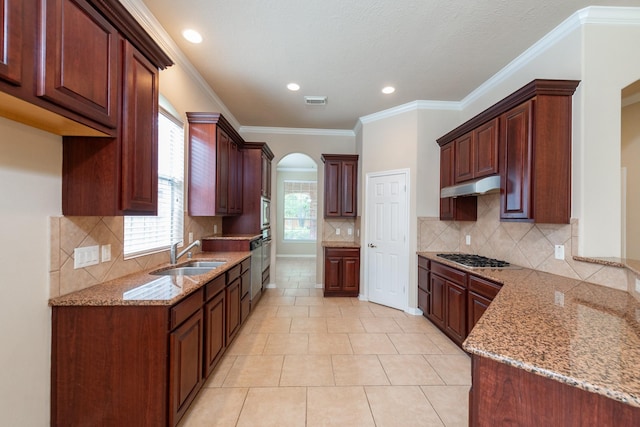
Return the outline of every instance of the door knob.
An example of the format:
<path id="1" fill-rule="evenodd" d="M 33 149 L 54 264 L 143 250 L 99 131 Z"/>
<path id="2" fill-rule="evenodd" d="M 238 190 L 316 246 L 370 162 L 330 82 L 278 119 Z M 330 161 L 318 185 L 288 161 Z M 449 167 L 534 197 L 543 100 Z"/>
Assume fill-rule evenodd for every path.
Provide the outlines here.
<path id="1" fill-rule="evenodd" d="M 370 243 L 367 245 L 371 248 L 376 248 L 377 246 L 371 243 Z"/>

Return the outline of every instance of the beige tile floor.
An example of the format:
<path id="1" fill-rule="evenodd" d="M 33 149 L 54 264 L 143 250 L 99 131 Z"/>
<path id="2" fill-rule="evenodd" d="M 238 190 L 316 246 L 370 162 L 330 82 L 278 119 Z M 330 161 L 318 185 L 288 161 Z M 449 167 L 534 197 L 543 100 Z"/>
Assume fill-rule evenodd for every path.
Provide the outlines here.
<path id="1" fill-rule="evenodd" d="M 180 424 L 181 427 L 224 426 L 468 426 L 468 393 L 470 386 L 470 358 L 422 316 L 412 316 L 397 310 L 352 298 L 323 298 L 321 290 L 315 288 L 315 259 L 295 258 L 278 258 L 276 289 L 267 290 L 214 372 L 207 381 Z"/>

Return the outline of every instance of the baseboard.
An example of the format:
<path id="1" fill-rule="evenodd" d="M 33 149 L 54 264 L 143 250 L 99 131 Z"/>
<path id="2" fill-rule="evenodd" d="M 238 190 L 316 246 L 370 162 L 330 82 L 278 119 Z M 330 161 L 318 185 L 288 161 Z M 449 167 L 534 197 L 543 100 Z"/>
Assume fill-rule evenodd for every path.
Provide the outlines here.
<path id="1" fill-rule="evenodd" d="M 421 316 L 423 315 L 423 311 L 418 308 L 415 308 L 409 307 L 405 309 L 404 312 L 408 314 L 417 316 Z"/>
<path id="2" fill-rule="evenodd" d="M 323 289 L 323 284 L 316 284 L 315 287 L 317 289 Z"/>
<path id="3" fill-rule="evenodd" d="M 358 299 L 361 301 L 368 301 L 368 297 L 362 294 L 359 294 Z"/>
<path id="4" fill-rule="evenodd" d="M 276 255 L 276 258 L 316 258 L 317 256 L 316 254 L 304 255 L 290 254 L 292 255 L 283 254 L 280 254 Z"/>
<path id="5" fill-rule="evenodd" d="M 266 285 L 265 288 L 270 289 L 274 289 L 276 288 L 276 284 L 274 283 L 270 283 Z"/>

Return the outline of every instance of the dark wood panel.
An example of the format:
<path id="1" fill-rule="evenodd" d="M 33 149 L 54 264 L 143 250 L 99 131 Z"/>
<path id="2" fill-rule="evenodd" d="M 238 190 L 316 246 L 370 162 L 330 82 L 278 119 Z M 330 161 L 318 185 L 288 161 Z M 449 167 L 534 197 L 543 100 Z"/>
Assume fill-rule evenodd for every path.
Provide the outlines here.
<path id="1" fill-rule="evenodd" d="M 360 262 L 359 255 L 356 257 L 343 257 L 343 277 L 342 290 L 346 293 L 357 297 L 359 290 Z"/>
<path id="2" fill-rule="evenodd" d="M 454 141 L 455 151 L 454 183 L 460 183 L 474 178 L 475 151 L 474 147 L 473 134 L 474 133 L 470 132 L 458 138 Z"/>
<path id="3" fill-rule="evenodd" d="M 202 250 L 205 252 L 234 251 L 249 251 L 250 240 L 238 240 L 222 239 L 218 240 L 212 239 L 203 239 L 202 244 Z"/>
<path id="4" fill-rule="evenodd" d="M 468 275 L 468 289 L 477 293 L 487 298 L 492 299 L 497 295 L 503 285 L 474 275 Z"/>
<path id="5" fill-rule="evenodd" d="M 228 201 L 229 203 L 229 188 L 230 172 L 229 167 L 230 163 L 231 147 L 232 142 L 226 133 L 222 129 L 218 128 L 217 131 L 216 142 L 217 146 L 216 151 L 216 179 L 215 183 L 216 205 L 216 214 L 227 214 L 229 210 Z"/>
<path id="6" fill-rule="evenodd" d="M 22 44 L 24 23 L 23 18 L 23 0 L 0 0 L 0 78 L 14 85 L 20 85 L 24 82 L 22 80 L 23 46 Z"/>
<path id="7" fill-rule="evenodd" d="M 499 141 L 499 119 L 497 118 L 474 130 L 474 154 L 473 158 L 474 162 L 473 170 L 474 179 L 499 173 L 499 159 L 498 155 Z"/>
<path id="8" fill-rule="evenodd" d="M 44 56 L 39 72 L 37 95 L 112 128 L 116 127 L 118 119 L 118 35 L 116 29 L 84 0 L 44 0 L 43 34 L 41 50 Z"/>
<path id="9" fill-rule="evenodd" d="M 51 425 L 166 425 L 168 410 L 167 402 L 168 390 L 167 363 L 169 356 L 167 345 L 168 311 L 166 307 L 52 307 L 52 318 Z"/>
<path id="10" fill-rule="evenodd" d="M 325 292 L 330 291 L 340 291 L 342 287 L 341 285 L 342 271 L 342 257 L 340 256 L 335 257 L 329 255 L 325 255 Z"/>
<path id="11" fill-rule="evenodd" d="M 611 427 L 640 425 L 640 409 L 595 393 L 588 392 L 578 388 L 479 356 L 472 355 L 472 385 L 470 404 L 470 426 L 489 427 L 508 425 L 527 427 L 550 426 L 576 427 L 585 426 L 594 426 Z"/>
<path id="12" fill-rule="evenodd" d="M 460 345 L 466 337 L 467 333 L 466 329 L 467 325 L 466 316 L 467 316 L 466 295 L 467 292 L 464 286 L 460 286 L 450 281 L 446 281 L 446 310 L 445 315 L 446 323 L 445 328 L 449 335 Z"/>
<path id="13" fill-rule="evenodd" d="M 437 326 L 444 330 L 445 326 L 446 304 L 446 297 L 445 293 L 446 289 L 446 281 L 441 277 L 432 273 L 430 276 L 430 303 L 427 317 Z"/>
<path id="14" fill-rule="evenodd" d="M 341 216 L 340 203 L 341 175 L 340 171 L 341 163 L 338 161 L 327 161 L 325 164 L 325 188 L 324 193 L 325 217 L 337 217 Z"/>
<path id="15" fill-rule="evenodd" d="M 502 115 L 501 121 L 501 131 L 504 165 L 501 183 L 501 218 L 528 220 L 531 216 L 530 184 L 532 177 L 531 173 L 532 149 L 532 135 L 531 120 L 533 101 L 529 101 Z"/>
<path id="16" fill-rule="evenodd" d="M 205 305 L 205 367 L 204 373 L 205 377 L 211 373 L 221 358 L 226 348 L 226 322 L 225 315 L 226 293 L 223 291 L 219 293 Z"/>
<path id="17" fill-rule="evenodd" d="M 471 291 L 468 292 L 467 323 L 467 333 L 470 333 L 473 328 L 478 321 L 484 313 L 492 301 L 492 299 L 486 297 Z"/>
<path id="18" fill-rule="evenodd" d="M 198 216 L 203 215 L 215 216 L 216 196 L 216 192 L 211 190 L 216 184 L 217 169 L 216 158 L 216 125 L 212 123 L 193 123 L 191 118 L 189 118 L 189 153 L 188 210 L 190 215 Z"/>
<path id="19" fill-rule="evenodd" d="M 440 220 L 476 221 L 477 217 L 477 196 L 467 196 L 469 197 L 447 198 L 440 198 Z M 453 142 L 441 147 L 440 176 L 440 188 L 453 185 L 455 180 L 454 174 L 455 164 L 454 166 L 455 145 Z"/>
<path id="20" fill-rule="evenodd" d="M 203 301 L 203 295 L 204 291 L 202 288 L 185 298 L 178 303 L 171 307 L 170 312 L 171 315 L 169 329 L 173 329 L 189 318 L 194 313 L 201 308 Z"/>
<path id="21" fill-rule="evenodd" d="M 341 168 L 341 216 L 344 217 L 357 217 L 357 161 L 350 160 L 348 161 L 342 161 Z"/>
<path id="22" fill-rule="evenodd" d="M 158 108 L 159 76 L 157 68 L 152 64 L 128 42 L 123 42 L 123 74 L 124 74 L 122 107 L 124 112 L 121 122 L 122 140 L 122 211 L 130 215 L 136 213 L 147 215 L 157 215 L 158 179 Z"/>
<path id="23" fill-rule="evenodd" d="M 205 289 L 205 300 L 207 301 L 214 297 L 226 287 L 226 278 L 225 274 L 221 274 L 221 275 L 212 280 L 206 284 Z"/>
<path id="24" fill-rule="evenodd" d="M 467 274 L 463 271 L 435 262 L 432 261 L 431 266 L 431 272 L 439 275 L 444 278 L 448 279 L 459 285 L 466 287 L 466 282 Z"/>
<path id="25" fill-rule="evenodd" d="M 201 308 L 184 323 L 170 334 L 170 353 L 169 392 L 170 400 L 169 425 L 174 426 L 182 417 L 195 397 L 203 382 L 203 358 L 204 352 L 203 345 L 204 329 L 203 312 Z"/>
<path id="26" fill-rule="evenodd" d="M 426 317 L 429 304 L 429 294 L 424 290 L 420 288 L 418 288 L 418 303 L 417 305 L 420 310 L 422 310 L 424 317 L 425 315 Z"/>
<path id="27" fill-rule="evenodd" d="M 229 284 L 226 289 L 226 319 L 227 323 L 226 340 L 228 346 L 234 338 L 238 331 L 241 323 L 240 300 L 241 302 L 240 287 L 240 280 L 236 279 L 234 282 Z"/>

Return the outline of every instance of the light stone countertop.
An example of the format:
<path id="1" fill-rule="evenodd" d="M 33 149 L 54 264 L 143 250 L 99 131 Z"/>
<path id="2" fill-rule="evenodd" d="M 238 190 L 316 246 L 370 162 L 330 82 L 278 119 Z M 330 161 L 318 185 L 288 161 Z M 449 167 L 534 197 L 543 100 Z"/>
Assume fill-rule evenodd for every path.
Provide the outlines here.
<path id="1" fill-rule="evenodd" d="M 322 247 L 335 248 L 360 248 L 360 244 L 356 242 L 344 241 L 322 241 Z"/>
<path id="2" fill-rule="evenodd" d="M 203 252 L 198 254 L 192 259 L 179 262 L 176 266 L 165 264 L 158 265 L 146 271 L 136 273 L 102 283 L 82 290 L 48 300 L 50 306 L 107 306 L 132 305 L 137 306 L 160 305 L 172 305 L 194 292 L 235 265 L 250 257 L 250 252 Z M 226 261 L 224 265 L 216 268 L 205 274 L 192 276 L 160 276 L 149 274 L 154 271 L 183 266 L 189 262 L 197 260 L 205 260 Z M 152 286 L 158 289 L 150 299 L 128 299 L 127 295 L 133 290 Z"/>
<path id="3" fill-rule="evenodd" d="M 503 287 L 462 345 L 467 352 L 481 356 L 588 391 L 600 394 L 635 407 L 640 407 L 640 302 L 626 292 L 530 269 L 467 269 L 437 257 L 435 252 L 417 252 L 420 256 L 502 283 Z"/>

